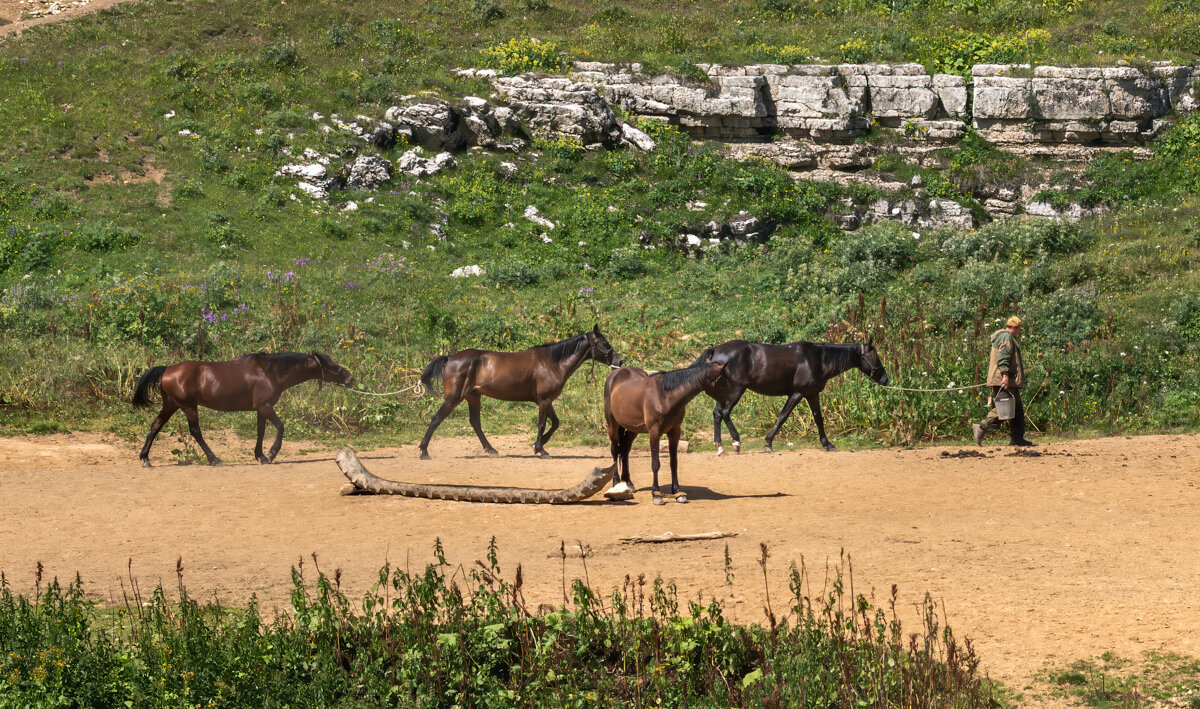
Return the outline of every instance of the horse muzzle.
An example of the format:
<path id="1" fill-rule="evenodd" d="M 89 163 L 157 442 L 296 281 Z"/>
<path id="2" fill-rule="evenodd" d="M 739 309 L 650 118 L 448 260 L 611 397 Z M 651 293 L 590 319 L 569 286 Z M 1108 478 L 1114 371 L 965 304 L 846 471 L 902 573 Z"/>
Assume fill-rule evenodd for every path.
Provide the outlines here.
<path id="1" fill-rule="evenodd" d="M 888 375 L 885 371 L 880 374 L 879 378 L 875 378 L 876 383 L 882 386 L 887 386 L 890 380 Z"/>

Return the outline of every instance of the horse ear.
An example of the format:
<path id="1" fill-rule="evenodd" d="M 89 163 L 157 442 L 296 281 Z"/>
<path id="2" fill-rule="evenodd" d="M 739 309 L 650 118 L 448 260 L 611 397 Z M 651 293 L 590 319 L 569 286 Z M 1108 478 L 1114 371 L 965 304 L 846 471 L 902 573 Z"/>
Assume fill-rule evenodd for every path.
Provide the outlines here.
<path id="1" fill-rule="evenodd" d="M 873 333 L 869 335 L 867 343 L 866 344 L 868 348 L 873 347 Z"/>
<path id="2" fill-rule="evenodd" d="M 594 325 L 593 333 L 597 335 L 601 335 L 599 328 L 598 323 Z"/>

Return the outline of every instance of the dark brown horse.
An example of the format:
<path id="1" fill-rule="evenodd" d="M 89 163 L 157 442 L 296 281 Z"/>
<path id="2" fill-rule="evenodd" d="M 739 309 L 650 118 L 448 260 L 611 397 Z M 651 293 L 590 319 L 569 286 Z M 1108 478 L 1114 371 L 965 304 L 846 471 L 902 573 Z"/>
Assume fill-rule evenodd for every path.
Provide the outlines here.
<path id="1" fill-rule="evenodd" d="M 272 463 L 279 451 L 283 438 L 283 424 L 273 409 L 285 390 L 311 379 L 349 386 L 353 380 L 350 372 L 323 353 L 306 354 L 286 352 L 274 354 L 248 354 L 232 360 L 215 362 L 188 361 L 169 366 L 154 366 L 140 377 L 131 403 L 136 407 L 150 407 L 149 390 L 157 384 L 163 399 L 162 409 L 152 424 L 140 456 L 144 467 L 150 467 L 149 454 L 154 438 L 177 410 L 182 409 L 188 421 L 190 432 L 212 465 L 221 464 L 202 437 L 198 416 L 198 406 L 220 411 L 257 411 L 257 442 L 254 454 L 259 463 Z M 267 420 L 274 424 L 278 433 L 268 455 L 263 454 L 262 446 Z"/>
<path id="2" fill-rule="evenodd" d="M 878 384 L 887 386 L 889 379 L 873 344 L 873 337 L 863 344 L 832 344 L 801 341 L 780 345 L 733 340 L 704 351 L 692 366 L 708 362 L 720 362 L 726 365 L 724 378 L 715 386 L 705 391 L 717 402 L 714 408 L 714 441 L 718 447 L 718 456 L 724 452 L 721 443 L 721 421 L 728 426 L 734 448 L 740 453 L 740 437 L 730 417 L 731 411 L 747 389 L 767 396 L 788 396 L 787 400 L 775 423 L 766 436 L 764 449 L 771 453 L 773 440 L 801 398 L 806 399 L 813 414 L 821 443 L 828 452 L 836 450 L 826 436 L 819 398 L 829 379 L 856 367 Z"/>
<path id="3" fill-rule="evenodd" d="M 689 500 L 678 484 L 677 449 L 687 403 L 702 391 L 718 384 L 726 366 L 720 363 L 710 363 L 685 369 L 649 374 L 640 368 L 624 367 L 610 373 L 605 386 L 605 416 L 613 461 L 613 487 L 604 494 L 610 499 L 630 499 L 633 493 L 628 460 L 633 441 L 639 433 L 649 433 L 653 479 L 652 494 L 655 505 L 665 504 L 658 483 L 660 439 L 663 434 L 667 435 L 672 482 L 671 493 L 682 504 Z M 619 457 L 622 470 L 618 480 L 617 463 Z"/>
<path id="4" fill-rule="evenodd" d="M 440 424 L 464 398 L 468 402 L 470 422 L 487 455 L 499 455 L 485 437 L 480 421 L 481 397 L 485 395 L 499 400 L 536 402 L 539 408 L 537 436 L 534 445 L 535 455 L 548 457 L 544 447 L 560 424 L 552 404 L 560 394 L 566 381 L 583 362 L 589 359 L 618 367 L 622 361 L 595 325 L 593 330 L 557 343 L 537 346 L 513 353 L 468 349 L 449 356 L 435 357 L 426 367 L 420 378 L 427 391 L 433 391 L 433 379 L 442 377 L 444 385 L 444 402 L 433 417 L 419 447 L 422 459 L 429 459 L 427 448 L 434 432 Z M 545 428 L 549 419 L 550 429 Z"/>

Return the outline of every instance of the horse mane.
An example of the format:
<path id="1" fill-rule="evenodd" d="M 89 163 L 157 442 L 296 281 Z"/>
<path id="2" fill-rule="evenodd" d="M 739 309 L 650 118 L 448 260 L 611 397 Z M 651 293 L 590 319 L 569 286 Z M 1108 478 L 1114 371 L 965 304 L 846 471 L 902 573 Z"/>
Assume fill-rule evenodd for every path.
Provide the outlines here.
<path id="1" fill-rule="evenodd" d="M 308 354 L 293 352 L 281 352 L 277 353 L 253 353 L 242 356 L 245 357 L 254 357 L 264 359 L 274 370 L 278 376 L 285 376 L 292 370 L 297 367 L 302 365 L 313 357 L 313 354 Z"/>
<path id="2" fill-rule="evenodd" d="M 536 347 L 546 350 L 548 355 L 555 363 L 559 363 L 574 352 L 577 348 L 578 344 L 581 339 L 586 337 L 586 333 L 582 333 L 559 342 L 541 345 Z"/>
<path id="3" fill-rule="evenodd" d="M 820 348 L 822 368 L 828 371 L 832 369 L 841 372 L 858 365 L 854 362 L 854 353 L 861 354 L 861 345 L 853 343 L 849 344 L 815 343 Z"/>
<path id="4" fill-rule="evenodd" d="M 649 376 L 653 377 L 657 377 L 661 378 L 661 387 L 664 392 L 669 392 L 679 387 L 689 385 L 700 379 L 703 375 L 705 371 L 705 365 L 701 364 L 681 369 L 656 373 Z"/>

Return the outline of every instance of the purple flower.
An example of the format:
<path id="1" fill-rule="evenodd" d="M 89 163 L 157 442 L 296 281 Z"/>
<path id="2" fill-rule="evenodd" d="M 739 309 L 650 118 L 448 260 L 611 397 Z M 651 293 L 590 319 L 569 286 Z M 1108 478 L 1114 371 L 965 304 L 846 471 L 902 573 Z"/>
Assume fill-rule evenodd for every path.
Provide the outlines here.
<path id="1" fill-rule="evenodd" d="M 358 285 L 351 281 L 347 281 L 342 283 L 343 288 L 348 289 L 355 289 L 359 287 Z"/>
<path id="2" fill-rule="evenodd" d="M 307 257 L 303 257 L 299 258 L 294 258 L 292 259 L 295 266 L 305 266 L 311 264 L 311 258 Z"/>
<path id="3" fill-rule="evenodd" d="M 295 277 L 295 273 L 290 271 L 284 274 L 283 273 L 283 277 L 284 281 L 293 279 Z"/>
<path id="4" fill-rule="evenodd" d="M 585 287 L 578 290 L 579 294 L 590 294 L 594 292 L 594 287 Z"/>
<path id="5" fill-rule="evenodd" d="M 19 60 L 21 64 L 26 64 L 28 63 L 28 59 L 29 58 L 23 57 L 19 59 Z"/>

